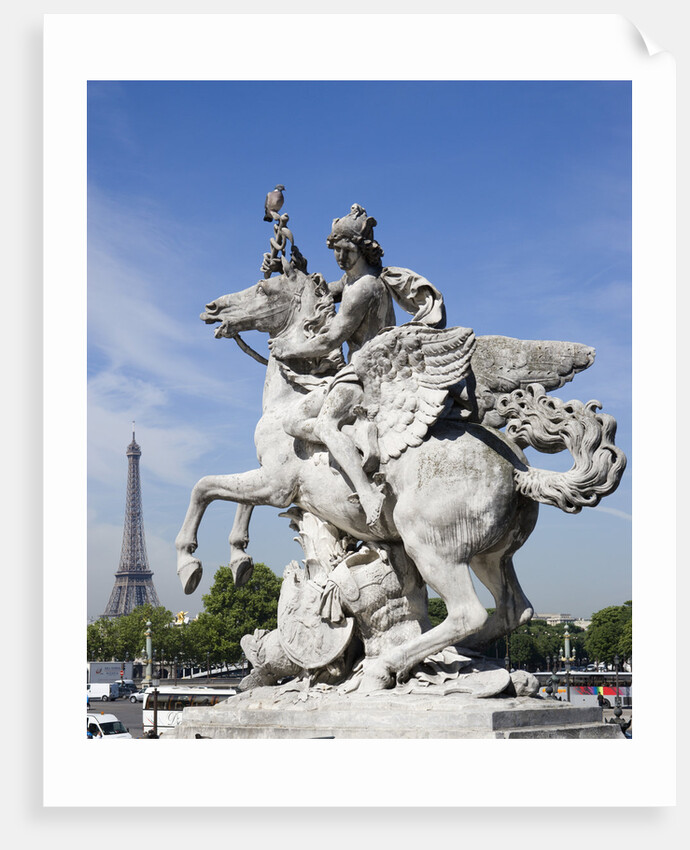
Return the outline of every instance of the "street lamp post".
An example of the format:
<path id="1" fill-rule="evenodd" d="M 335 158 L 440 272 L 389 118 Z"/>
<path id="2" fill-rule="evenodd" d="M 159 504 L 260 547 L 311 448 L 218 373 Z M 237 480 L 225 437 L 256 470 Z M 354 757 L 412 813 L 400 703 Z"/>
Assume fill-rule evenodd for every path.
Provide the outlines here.
<path id="1" fill-rule="evenodd" d="M 564 633 L 564 639 L 565 651 L 563 659 L 566 677 L 567 701 L 570 702 L 570 681 L 571 663 L 575 660 L 575 656 L 571 655 L 570 636 L 567 626 Z"/>
<path id="2" fill-rule="evenodd" d="M 616 692 L 614 714 L 619 724 L 622 713 L 621 702 L 619 690 L 619 666 L 620 660 L 617 654 L 614 657 Z"/>
<path id="3" fill-rule="evenodd" d="M 152 679 L 153 693 L 153 725 L 151 737 L 157 739 L 158 737 L 157 721 L 158 707 L 158 689 L 160 682 L 158 672 L 154 670 L 154 675 Z M 155 660 L 155 649 L 153 655 Z"/>
<path id="4" fill-rule="evenodd" d="M 615 684 L 616 692 L 614 713 L 615 717 L 609 719 L 605 722 L 618 724 L 621 730 L 627 737 L 631 737 L 628 732 L 632 722 L 632 717 L 626 722 L 622 716 L 622 711 L 618 677 L 620 661 L 620 657 L 616 654 L 613 659 L 615 674 Z"/>
<path id="5" fill-rule="evenodd" d="M 144 680 L 142 684 L 147 687 L 151 684 L 152 674 L 152 642 L 151 621 L 149 620 L 146 624 L 147 628 L 145 633 L 146 641 L 146 646 L 144 655 L 146 662 L 146 667 Z"/>
<path id="6" fill-rule="evenodd" d="M 553 671 L 551 677 L 553 696 L 554 699 L 558 699 L 558 688 L 559 678 L 557 674 L 557 670 L 558 658 L 554 653 L 552 660 Z"/>

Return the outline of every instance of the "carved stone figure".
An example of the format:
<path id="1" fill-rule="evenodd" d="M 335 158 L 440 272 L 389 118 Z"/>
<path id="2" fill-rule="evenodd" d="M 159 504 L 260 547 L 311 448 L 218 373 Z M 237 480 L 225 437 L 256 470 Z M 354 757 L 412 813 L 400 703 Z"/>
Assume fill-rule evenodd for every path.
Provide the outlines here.
<path id="1" fill-rule="evenodd" d="M 443 317 L 441 296 L 429 282 L 405 269 L 384 270 L 381 263 L 382 249 L 372 235 L 376 222 L 360 205 L 354 204 L 348 216 L 335 220 L 326 244 L 334 250 L 337 263 L 345 272 L 341 280 L 328 286 L 328 291 L 340 305 L 339 311 L 326 322 L 314 320 L 313 332 L 301 339 L 279 335 L 268 340 L 271 353 L 282 362 L 312 360 L 319 357 L 329 358 L 337 365 L 342 346 L 347 342 L 349 365 L 338 369 L 334 379 L 323 379 L 286 417 L 283 426 L 290 435 L 302 440 L 324 445 L 350 481 L 355 491 L 351 499 L 360 501 L 368 525 L 373 528 L 378 523 L 384 499 L 382 489 L 368 476 L 377 470 L 379 462 L 378 434 L 387 432 L 378 428 L 373 414 L 363 407 L 363 377 L 371 366 L 393 370 L 401 356 L 399 373 L 408 363 L 403 362 L 408 352 L 399 343 L 396 350 L 388 352 L 386 343 L 373 349 L 369 343 L 384 329 L 395 324 L 392 295 L 407 309 L 414 313 L 416 321 L 440 324 Z M 419 353 L 418 336 L 422 331 L 416 330 L 406 338 L 409 354 Z M 456 383 L 464 376 L 450 368 L 446 386 Z M 350 435 L 347 426 L 355 426 Z"/>
<path id="2" fill-rule="evenodd" d="M 245 690 L 296 675 L 315 685 L 365 693 L 392 688 L 451 688 L 480 696 L 534 692 L 535 680 L 511 676 L 480 656 L 485 645 L 528 621 L 534 612 L 516 577 L 512 558 L 534 529 L 540 502 L 574 513 L 594 504 L 617 488 L 627 461 L 614 442 L 616 421 L 598 411 L 600 403 L 565 402 L 547 395 L 593 363 L 594 350 L 578 343 L 475 336 L 469 327 L 445 327 L 443 299 L 432 283 L 408 269 L 382 267 L 383 251 L 374 238 L 375 221 L 356 203 L 346 217 L 334 220 L 328 243 L 345 275 L 331 285 L 318 273 L 310 274 L 286 226 L 287 216 L 273 213 L 275 236 L 262 266 L 264 281 L 209 303 L 200 318 L 217 326 L 215 337 L 235 339 L 248 351 L 239 334 L 249 328 L 268 334 L 270 355 L 266 368 L 262 416 L 254 433 L 260 467 L 247 473 L 207 476 L 195 484 L 185 520 L 176 540 L 179 575 L 186 594 L 195 591 L 203 569 L 195 554 L 199 526 L 207 505 L 218 498 L 239 504 L 230 538 L 232 571 L 238 586 L 248 579 L 253 565 L 247 551 L 252 507 L 260 504 L 285 509 L 306 553 L 304 568 L 294 561 L 286 568 L 276 631 L 247 636 L 242 644 L 255 669 L 240 687 Z M 575 459 L 571 471 L 560 473 L 531 468 L 523 452 L 527 445 L 548 453 L 567 449 Z M 448 617 L 432 629 L 427 614 L 427 584 L 445 601 Z M 471 570 L 496 600 L 490 617 L 474 591 Z M 394 297 L 413 317 L 407 324 L 395 326 Z"/>

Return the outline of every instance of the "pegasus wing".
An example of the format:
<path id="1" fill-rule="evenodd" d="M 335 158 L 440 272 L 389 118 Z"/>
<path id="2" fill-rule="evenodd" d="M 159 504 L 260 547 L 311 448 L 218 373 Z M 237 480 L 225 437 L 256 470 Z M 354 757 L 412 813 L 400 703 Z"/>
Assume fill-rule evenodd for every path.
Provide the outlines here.
<path id="1" fill-rule="evenodd" d="M 496 402 L 500 396 L 533 383 L 540 383 L 547 391 L 560 388 L 577 374 L 592 365 L 595 355 L 594 349 L 583 344 L 559 341 L 525 340 L 500 336 L 481 336 L 476 338 L 476 345 L 472 358 L 472 369 L 476 382 L 475 394 L 477 401 L 479 421 L 494 427 L 504 427 L 505 419 L 496 412 Z"/>
<path id="2" fill-rule="evenodd" d="M 382 331 L 364 347 L 353 355 L 352 364 L 363 386 L 364 394 L 363 407 L 377 425 L 381 463 L 398 456 L 408 447 L 420 445 L 432 425 L 436 422 L 444 407 L 449 387 L 460 382 L 467 376 L 476 339 L 471 329 L 459 327 L 438 329 L 422 324 L 412 323 Z"/>

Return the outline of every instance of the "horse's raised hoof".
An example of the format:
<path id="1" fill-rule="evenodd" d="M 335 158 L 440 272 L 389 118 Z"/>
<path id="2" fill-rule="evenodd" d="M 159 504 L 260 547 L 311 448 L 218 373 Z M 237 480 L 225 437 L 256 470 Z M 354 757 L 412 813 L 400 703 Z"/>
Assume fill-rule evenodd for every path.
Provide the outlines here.
<path id="1" fill-rule="evenodd" d="M 524 625 L 532 619 L 534 615 L 534 610 L 531 606 L 526 608 L 525 608 L 519 618 L 518 625 Z"/>
<path id="2" fill-rule="evenodd" d="M 184 593 L 188 595 L 194 592 L 198 586 L 202 577 L 203 573 L 202 565 L 198 559 L 189 556 L 186 560 L 180 563 L 178 567 L 177 572 L 183 587 Z"/>
<path id="3" fill-rule="evenodd" d="M 254 567 L 253 559 L 249 555 L 244 555 L 239 558 L 230 562 L 230 568 L 233 575 L 234 583 L 236 587 L 242 587 L 249 581 L 253 573 Z"/>

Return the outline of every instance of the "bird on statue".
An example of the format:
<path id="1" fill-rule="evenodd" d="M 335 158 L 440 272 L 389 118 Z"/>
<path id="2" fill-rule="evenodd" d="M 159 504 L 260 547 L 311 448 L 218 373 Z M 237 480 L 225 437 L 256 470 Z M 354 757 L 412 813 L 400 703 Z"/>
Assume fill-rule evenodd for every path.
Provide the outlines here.
<path id="1" fill-rule="evenodd" d="M 283 192 L 285 189 L 284 185 L 278 184 L 275 188 L 267 194 L 265 202 L 265 210 L 264 221 L 273 221 L 272 212 L 278 213 L 284 202 Z"/>

